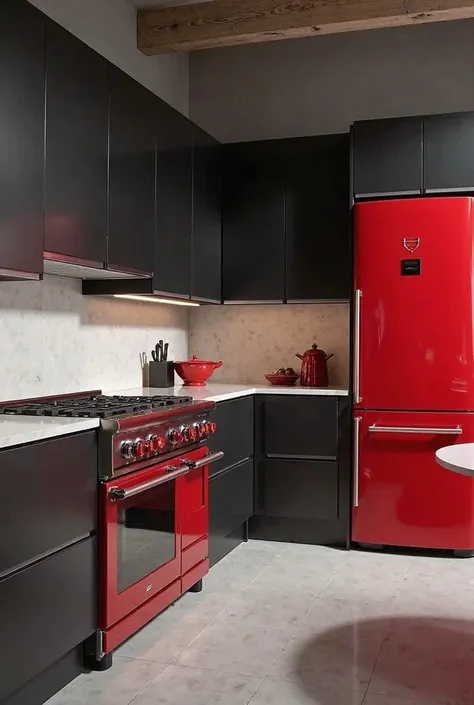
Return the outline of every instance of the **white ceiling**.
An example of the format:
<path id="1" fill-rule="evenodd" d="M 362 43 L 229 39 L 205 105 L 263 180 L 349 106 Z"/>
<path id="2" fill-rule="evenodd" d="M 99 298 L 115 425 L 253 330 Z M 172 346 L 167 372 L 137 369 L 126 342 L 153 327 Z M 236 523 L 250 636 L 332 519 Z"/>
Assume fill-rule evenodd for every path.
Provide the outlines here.
<path id="1" fill-rule="evenodd" d="M 166 7 L 193 4 L 204 2 L 209 0 L 129 0 L 131 4 L 138 8 L 155 7 Z"/>

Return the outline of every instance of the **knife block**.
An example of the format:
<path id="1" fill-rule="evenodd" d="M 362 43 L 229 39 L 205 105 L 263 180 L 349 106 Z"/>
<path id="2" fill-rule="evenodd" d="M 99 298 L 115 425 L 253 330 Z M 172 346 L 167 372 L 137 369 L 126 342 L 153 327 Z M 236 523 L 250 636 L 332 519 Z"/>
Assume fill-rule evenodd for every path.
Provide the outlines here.
<path id="1" fill-rule="evenodd" d="M 158 388 L 167 388 L 174 387 L 175 382 L 174 363 L 170 361 L 161 362 L 149 361 L 149 387 Z"/>

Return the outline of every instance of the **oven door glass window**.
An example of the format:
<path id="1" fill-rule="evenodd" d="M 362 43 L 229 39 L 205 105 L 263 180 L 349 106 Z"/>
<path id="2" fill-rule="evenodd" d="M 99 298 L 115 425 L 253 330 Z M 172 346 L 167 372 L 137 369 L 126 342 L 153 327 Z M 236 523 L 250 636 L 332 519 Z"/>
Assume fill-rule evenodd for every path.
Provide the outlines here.
<path id="1" fill-rule="evenodd" d="M 176 537 L 175 482 L 171 481 L 127 500 L 121 501 L 118 506 L 117 546 L 118 592 L 122 592 L 138 581 L 164 565 L 175 557 Z"/>

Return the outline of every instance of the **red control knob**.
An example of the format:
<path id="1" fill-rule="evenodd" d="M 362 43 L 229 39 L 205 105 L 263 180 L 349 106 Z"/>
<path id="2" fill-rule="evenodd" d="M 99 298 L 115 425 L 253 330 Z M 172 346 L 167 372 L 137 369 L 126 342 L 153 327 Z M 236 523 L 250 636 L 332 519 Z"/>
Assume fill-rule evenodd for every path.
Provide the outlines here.
<path id="1" fill-rule="evenodd" d="M 199 429 L 198 434 L 199 432 L 199 437 L 201 438 L 207 434 L 207 425 L 205 422 L 201 422 L 199 425 Z"/>
<path id="2" fill-rule="evenodd" d="M 217 429 L 217 424 L 214 422 L 212 421 L 208 423 L 208 432 L 212 434 L 214 434 L 215 433 Z"/>
<path id="3" fill-rule="evenodd" d="M 190 442 L 192 442 L 196 441 L 198 434 L 196 427 L 192 426 L 188 428 L 188 437 Z"/>
<path id="4" fill-rule="evenodd" d="M 146 455 L 148 448 L 148 444 L 144 441 L 138 438 L 133 445 L 133 456 L 138 459 L 142 459 Z"/>
<path id="5" fill-rule="evenodd" d="M 169 433 L 169 439 L 172 445 L 179 445 L 183 443 L 184 437 L 182 432 L 176 429 L 170 429 L 168 433 Z"/>
<path id="6" fill-rule="evenodd" d="M 147 440 L 148 448 L 149 452 L 154 453 L 158 452 L 160 450 L 159 443 L 158 444 L 159 439 L 157 435 L 155 434 L 151 434 L 147 436 Z"/>
<path id="7" fill-rule="evenodd" d="M 164 438 L 162 436 L 158 436 L 156 442 L 158 451 L 162 451 L 164 450 L 166 446 L 166 442 Z"/>

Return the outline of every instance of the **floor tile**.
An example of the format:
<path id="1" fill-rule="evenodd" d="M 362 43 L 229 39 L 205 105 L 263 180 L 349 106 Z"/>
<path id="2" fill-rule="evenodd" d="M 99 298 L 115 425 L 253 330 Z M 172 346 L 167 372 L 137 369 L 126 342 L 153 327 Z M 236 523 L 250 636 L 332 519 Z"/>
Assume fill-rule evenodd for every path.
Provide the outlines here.
<path id="1" fill-rule="evenodd" d="M 315 597 L 321 593 L 333 575 L 337 565 L 319 558 L 316 556 L 314 560 L 292 560 L 290 556 L 282 554 L 274 559 L 252 583 L 252 587 L 262 589 L 264 588 L 274 592 L 279 590 L 286 591 L 302 591 Z"/>
<path id="2" fill-rule="evenodd" d="M 297 636 L 320 641 L 336 641 L 342 644 L 352 645 L 368 643 L 380 646 L 383 639 L 389 635 L 392 629 L 392 619 L 395 606 L 395 597 L 383 600 L 373 597 L 356 595 L 346 599 L 340 599 L 324 592 L 307 613 L 297 632 Z"/>
<path id="3" fill-rule="evenodd" d="M 363 705 L 437 705 L 436 703 L 427 701 L 390 697 L 381 695 L 375 695 L 367 694 L 363 702 Z"/>
<path id="4" fill-rule="evenodd" d="M 427 618 L 404 623 L 404 628 L 400 625 L 383 645 L 374 673 L 367 692 L 403 698 L 409 698 L 457 705 L 474 702 L 474 627 L 470 633 L 453 629 L 449 621 L 432 619 Z"/>
<path id="5" fill-rule="evenodd" d="M 249 705 L 360 705 L 365 693 L 358 691 L 353 692 L 332 688 L 320 688 L 313 686 L 292 682 L 275 680 L 267 677 L 251 700 Z"/>
<path id="6" fill-rule="evenodd" d="M 359 594 L 366 596 L 374 595 L 379 599 L 396 598 L 402 589 L 411 557 L 394 554 L 366 553 L 359 551 L 354 551 L 349 553 L 345 561 L 340 564 L 326 587 L 325 591 L 342 599 L 352 595 Z"/>
<path id="7" fill-rule="evenodd" d="M 203 592 L 198 594 L 187 594 L 164 612 L 159 615 L 118 649 L 117 653 L 122 656 L 159 662 L 167 664 L 174 660 L 184 648 L 188 646 L 224 609 L 231 599 L 229 594 L 224 601 L 218 596 Z"/>
<path id="8" fill-rule="evenodd" d="M 312 592 L 307 593 L 299 590 L 285 591 L 270 591 L 266 588 L 255 586 L 254 582 L 250 587 L 240 593 L 225 609 L 225 613 L 233 623 L 242 625 L 247 624 L 253 627 L 270 624 L 279 627 L 290 625 L 295 629 L 299 626 L 316 599 Z"/>
<path id="9" fill-rule="evenodd" d="M 356 640 L 352 643 L 343 643 L 339 641 L 322 641 L 308 634 L 298 631 L 295 636 L 284 650 L 281 656 L 272 668 L 269 674 L 272 678 L 302 683 L 307 686 L 319 686 L 325 688 L 334 688 L 346 691 L 365 691 L 370 680 L 380 649 L 380 640 L 366 639 Z"/>
<path id="10" fill-rule="evenodd" d="M 408 567 L 408 573 L 412 573 L 437 578 L 442 576 L 457 582 L 460 578 L 474 582 L 474 558 L 468 558 L 464 559 L 456 558 L 450 555 L 440 554 L 432 556 L 413 556 Z"/>
<path id="11" fill-rule="evenodd" d="M 474 583 L 452 575 L 448 569 L 441 572 L 438 577 L 411 573 L 407 574 L 397 600 L 396 611 L 398 615 L 413 615 L 454 618 L 460 617 L 464 619 L 474 620 Z"/>
<path id="12" fill-rule="evenodd" d="M 230 615 L 221 615 L 186 649 L 178 656 L 177 663 L 194 667 L 232 673 L 254 676 L 265 676 L 279 657 L 296 630 L 292 625 L 287 625 L 283 628 L 279 625 L 252 624 L 248 622 L 241 624 L 236 624 Z"/>
<path id="13" fill-rule="evenodd" d="M 134 697 L 167 666 L 160 664 L 138 660 L 126 659 L 114 656 L 114 666 L 106 672 L 93 672 L 81 675 L 52 698 L 47 701 L 47 705 L 128 705 Z"/>
<path id="14" fill-rule="evenodd" d="M 47 705 L 128 705 L 132 699 L 135 705 L 248 705 L 331 705 L 360 705 L 365 693 L 364 705 L 474 705 L 474 561 L 456 559 L 356 551 L 346 552 L 318 546 L 252 541 L 244 543 L 210 570 L 201 594 L 187 594 L 119 648 L 111 671 L 80 676 Z"/>
<path id="15" fill-rule="evenodd" d="M 262 679 L 239 675 L 223 673 L 218 673 L 182 666 L 170 665 L 154 680 L 145 688 L 139 694 L 133 701 L 133 705 L 185 705 L 189 703 L 193 705 L 247 705 L 260 684 Z"/>

